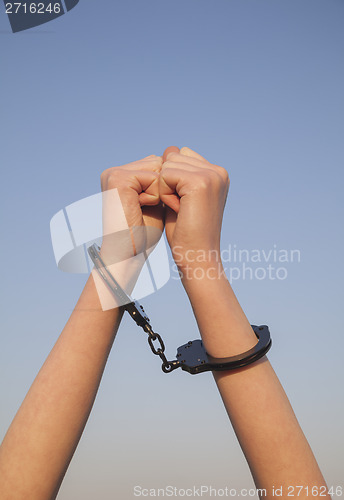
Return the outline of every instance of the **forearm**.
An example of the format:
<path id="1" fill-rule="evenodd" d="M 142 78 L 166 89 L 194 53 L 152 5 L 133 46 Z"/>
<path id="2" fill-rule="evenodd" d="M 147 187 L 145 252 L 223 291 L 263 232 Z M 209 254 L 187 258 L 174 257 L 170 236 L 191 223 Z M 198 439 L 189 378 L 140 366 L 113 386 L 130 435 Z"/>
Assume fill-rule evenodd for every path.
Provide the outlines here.
<path id="1" fill-rule="evenodd" d="M 3 500 L 19 500 L 31 498 L 38 500 L 47 500 L 55 497 L 66 470 L 75 450 L 91 410 L 110 350 L 123 313 L 119 308 L 104 312 L 101 308 L 93 280 L 91 275 L 73 313 L 35 380 L 10 427 L 0 448 L 0 495 Z"/>
<path id="2" fill-rule="evenodd" d="M 282 387 L 268 360 L 264 358 L 244 368 L 233 371 L 214 372 L 214 376 L 227 411 L 254 478 L 257 488 L 265 488 L 268 492 L 266 498 L 272 498 L 272 487 L 282 487 L 285 497 L 288 486 L 305 486 L 299 498 L 311 496 L 311 488 L 326 485 L 308 443 L 304 436 Z M 206 350 L 215 357 L 225 357 L 237 354 L 253 347 L 257 340 L 226 278 L 223 274 L 219 279 L 183 279 L 183 283 L 192 305 L 200 330 Z M 306 485 L 310 489 L 306 495 Z"/>

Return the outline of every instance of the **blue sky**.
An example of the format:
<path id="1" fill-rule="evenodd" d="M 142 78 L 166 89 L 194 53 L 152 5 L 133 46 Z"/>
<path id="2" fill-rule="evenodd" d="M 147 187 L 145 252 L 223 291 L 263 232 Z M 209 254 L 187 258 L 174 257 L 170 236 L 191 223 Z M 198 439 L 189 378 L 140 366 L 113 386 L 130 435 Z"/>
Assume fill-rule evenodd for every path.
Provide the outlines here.
<path id="1" fill-rule="evenodd" d="M 254 0 L 82 1 L 66 15 L 41 27 L 12 35 L 2 4 L 0 8 L 1 106 L 1 153 L 2 295 L 0 371 L 0 431 L 3 436 L 15 412 L 73 308 L 87 276 L 61 273 L 56 267 L 50 241 L 49 224 L 51 217 L 64 206 L 100 191 L 99 175 L 104 169 L 152 154 L 161 154 L 167 145 L 189 146 L 229 171 L 231 186 L 223 224 L 222 247 L 248 249 L 299 249 L 301 262 L 288 263 L 286 280 L 239 279 L 232 284 L 251 323 L 269 325 L 274 343 L 269 357 L 285 388 L 330 486 L 343 485 L 344 439 L 342 424 L 344 411 L 342 354 L 344 347 L 341 316 L 343 300 L 342 223 L 344 80 L 344 3 L 339 0 Z M 58 498 L 132 498 L 133 484 L 183 486 L 205 482 L 216 486 L 251 487 L 252 481 L 210 375 L 191 376 L 185 373 L 163 374 L 140 331 L 126 317 L 115 343 L 92 415 Z M 178 345 L 199 335 L 186 296 L 177 280 L 171 279 L 161 290 L 143 301 L 156 328 L 166 340 L 168 355 L 172 358 Z"/>

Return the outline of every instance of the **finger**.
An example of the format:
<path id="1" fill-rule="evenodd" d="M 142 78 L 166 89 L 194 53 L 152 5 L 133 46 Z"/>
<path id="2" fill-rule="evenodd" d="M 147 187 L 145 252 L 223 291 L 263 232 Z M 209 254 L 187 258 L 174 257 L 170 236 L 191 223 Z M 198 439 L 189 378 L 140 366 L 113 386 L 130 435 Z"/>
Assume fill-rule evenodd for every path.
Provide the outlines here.
<path id="1" fill-rule="evenodd" d="M 201 168 L 207 167 L 211 164 L 202 160 L 202 161 L 198 159 L 190 157 L 187 157 L 178 152 L 174 152 L 172 151 L 166 155 L 166 159 L 162 165 L 162 168 L 165 168 L 167 163 L 173 162 L 176 163 L 182 163 L 186 165 L 192 165 L 196 167 Z"/>
<path id="2" fill-rule="evenodd" d="M 227 170 L 220 166 L 211 163 L 204 159 L 202 156 L 188 148 L 182 148 L 179 153 L 172 152 L 168 154 L 167 162 L 166 160 L 162 166 L 162 170 L 168 167 L 179 168 L 190 170 L 194 167 L 194 169 L 209 169 L 219 174 L 223 182 L 229 183 L 229 179 Z M 182 153 L 182 151 L 192 154 L 194 156 L 189 156 Z"/>
<path id="3" fill-rule="evenodd" d="M 143 170 L 159 172 L 161 170 L 162 162 L 162 157 L 153 155 L 151 156 L 125 164 L 121 166 L 110 167 L 103 172 L 104 177 L 105 175 L 113 173 L 111 172 L 118 169 L 125 170 Z"/>
<path id="4" fill-rule="evenodd" d="M 122 202 L 130 212 L 131 206 L 137 204 L 142 206 L 145 205 L 156 205 L 160 202 L 159 193 L 159 185 L 158 181 L 159 177 L 159 173 L 155 171 L 118 169 L 114 168 L 107 178 L 106 182 L 106 186 L 103 186 L 103 191 L 111 190 L 116 188 L 120 196 Z"/>
<path id="5" fill-rule="evenodd" d="M 172 162 L 169 158 L 163 165 L 161 173 L 168 168 L 172 168 L 182 170 L 184 171 L 204 173 L 208 170 L 215 172 L 221 177 L 222 181 L 227 182 L 228 178 L 228 173 L 224 168 L 208 163 L 201 162 L 195 159 L 187 159 L 185 163 L 185 157 L 182 155 L 178 155 L 178 158 L 175 158 L 175 154 L 168 157 L 173 158 Z M 192 163 L 189 161 L 192 160 Z"/>
<path id="6" fill-rule="evenodd" d="M 166 169 L 166 180 L 161 173 L 160 175 L 159 182 L 159 195 L 162 202 L 176 213 L 178 213 L 180 204 L 180 198 L 176 192 L 177 177 L 170 181 L 168 176 L 168 172 Z"/>
<path id="7" fill-rule="evenodd" d="M 170 168 L 163 169 L 159 177 L 159 186 L 160 200 L 177 213 L 179 212 L 180 204 L 180 198 L 185 194 L 186 194 L 189 188 L 194 185 L 195 177 L 195 172 L 190 169 L 183 169 L 168 167 Z"/>
<path id="8" fill-rule="evenodd" d="M 128 179 L 127 183 L 127 187 L 132 189 L 136 191 L 139 196 L 140 204 L 143 205 L 147 204 L 150 205 L 154 205 L 158 204 L 160 200 L 159 195 L 159 174 L 156 172 L 142 170 L 144 171 L 134 171 L 133 176 Z"/>
<path id="9" fill-rule="evenodd" d="M 111 167 L 103 171 L 100 177 L 101 183 L 101 187 L 102 191 L 114 188 L 117 182 L 121 183 L 123 178 L 127 178 L 131 174 L 135 172 L 143 171 L 159 173 L 162 167 L 162 158 L 154 155 L 150 157 L 117 167 Z"/>
<path id="10" fill-rule="evenodd" d="M 154 180 L 146 187 L 142 191 L 139 195 L 139 201 L 141 206 L 154 206 L 159 204 L 160 202 L 159 189 L 159 179 L 157 175 Z"/>
<path id="11" fill-rule="evenodd" d="M 165 161 L 167 160 L 167 156 L 171 153 L 179 153 L 179 148 L 176 146 L 169 146 L 171 147 L 166 148 L 163 154 L 163 158 L 162 156 L 163 161 Z"/>
<path id="12" fill-rule="evenodd" d="M 162 157 L 160 156 L 152 155 L 147 157 L 124 165 L 120 167 L 116 167 L 114 168 L 119 168 L 131 170 L 150 170 L 155 171 L 157 172 L 161 170 L 162 162 Z"/>
<path id="13" fill-rule="evenodd" d="M 129 172 L 126 170 L 114 169 L 108 184 L 108 189 L 116 189 L 118 193 L 122 209 L 125 215 L 129 227 L 142 225 L 142 213 L 141 208 L 144 204 L 149 206 L 158 205 L 160 201 L 158 180 L 159 178 L 159 173 L 150 171 L 139 170 Z M 112 219 L 117 210 L 113 210 L 111 205 L 106 205 L 104 212 L 106 215 L 107 226 L 111 227 L 112 223 Z"/>
<path id="14" fill-rule="evenodd" d="M 186 147 L 177 152 L 172 150 L 167 153 L 165 161 L 162 166 L 163 169 L 166 162 L 169 161 L 188 163 L 197 167 L 202 168 L 208 168 L 212 166 L 212 164 L 200 155 L 197 153 Z M 183 150 L 186 154 L 183 154 Z"/>
<path id="15" fill-rule="evenodd" d="M 199 171 L 201 167 L 198 166 L 188 162 L 188 160 L 184 161 L 186 160 L 182 158 L 181 159 L 171 160 L 167 160 L 163 165 L 162 172 L 166 170 L 168 168 L 173 168 L 192 172 L 195 171 Z"/>
<path id="16" fill-rule="evenodd" d="M 208 160 L 207 160 L 198 153 L 187 147 L 184 147 L 180 149 L 180 153 L 185 156 L 203 161 L 209 163 Z"/>

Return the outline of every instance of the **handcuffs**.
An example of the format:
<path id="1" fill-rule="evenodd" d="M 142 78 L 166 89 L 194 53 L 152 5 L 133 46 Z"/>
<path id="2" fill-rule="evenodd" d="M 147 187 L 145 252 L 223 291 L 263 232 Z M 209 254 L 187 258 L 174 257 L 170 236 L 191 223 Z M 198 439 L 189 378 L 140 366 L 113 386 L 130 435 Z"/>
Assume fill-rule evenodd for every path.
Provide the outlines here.
<path id="1" fill-rule="evenodd" d="M 161 358 L 162 362 L 162 369 L 165 373 L 169 373 L 178 368 L 193 374 L 209 371 L 220 371 L 231 370 L 243 367 L 252 363 L 264 356 L 269 350 L 272 343 L 268 326 L 264 325 L 259 326 L 251 325 L 252 328 L 258 340 L 257 344 L 249 350 L 237 355 L 225 358 L 214 358 L 207 353 L 200 339 L 190 341 L 183 345 L 177 348 L 176 360 L 168 361 L 164 353 L 165 349 L 164 343 L 160 335 L 152 330 L 150 320 L 146 314 L 141 304 L 137 301 L 132 299 L 122 288 L 107 268 L 102 259 L 99 252 L 100 249 L 95 243 L 88 248 L 89 255 L 97 271 L 114 296 L 120 300 L 124 308 L 130 315 L 139 327 L 141 327 L 148 335 L 148 342 L 153 353 Z"/>

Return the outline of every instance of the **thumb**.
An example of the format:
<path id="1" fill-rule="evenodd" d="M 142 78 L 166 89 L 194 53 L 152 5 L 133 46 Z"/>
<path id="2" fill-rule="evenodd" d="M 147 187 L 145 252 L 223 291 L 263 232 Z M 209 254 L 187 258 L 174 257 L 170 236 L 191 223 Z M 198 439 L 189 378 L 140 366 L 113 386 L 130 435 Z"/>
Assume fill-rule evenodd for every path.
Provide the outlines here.
<path id="1" fill-rule="evenodd" d="M 191 157 L 209 163 L 206 159 L 196 152 L 191 149 L 187 147 L 183 147 L 180 149 L 180 153 L 185 156 Z"/>
<path id="2" fill-rule="evenodd" d="M 168 154 L 173 152 L 174 153 L 179 153 L 180 150 L 179 149 L 177 146 L 171 146 L 167 148 L 166 148 L 163 154 L 163 161 L 164 163 L 167 159 Z"/>

